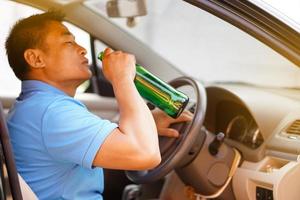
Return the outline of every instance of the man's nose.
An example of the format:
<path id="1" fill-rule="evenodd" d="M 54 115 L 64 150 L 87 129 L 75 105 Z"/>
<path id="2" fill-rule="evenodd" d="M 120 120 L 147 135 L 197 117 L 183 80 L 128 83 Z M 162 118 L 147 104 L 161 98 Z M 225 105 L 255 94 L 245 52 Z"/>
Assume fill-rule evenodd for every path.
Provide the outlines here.
<path id="1" fill-rule="evenodd" d="M 81 55 L 86 55 L 87 54 L 87 50 L 83 47 L 79 45 L 78 45 L 79 47 L 79 51 Z"/>

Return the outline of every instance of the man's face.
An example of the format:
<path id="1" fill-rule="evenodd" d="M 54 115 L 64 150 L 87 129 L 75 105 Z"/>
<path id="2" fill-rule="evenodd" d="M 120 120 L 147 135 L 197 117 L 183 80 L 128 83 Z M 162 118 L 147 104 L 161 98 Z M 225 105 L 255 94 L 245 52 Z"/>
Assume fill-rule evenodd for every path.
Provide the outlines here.
<path id="1" fill-rule="evenodd" d="M 47 78 L 48 79 L 58 84 L 74 84 L 78 85 L 91 77 L 91 72 L 88 67 L 88 60 L 85 56 L 86 54 L 86 50 L 75 42 L 75 38 L 63 24 L 59 22 L 54 21 L 47 24 L 47 35 L 44 42 L 45 48 L 44 52 L 45 54 L 45 62 L 46 66 L 45 71 Z"/>

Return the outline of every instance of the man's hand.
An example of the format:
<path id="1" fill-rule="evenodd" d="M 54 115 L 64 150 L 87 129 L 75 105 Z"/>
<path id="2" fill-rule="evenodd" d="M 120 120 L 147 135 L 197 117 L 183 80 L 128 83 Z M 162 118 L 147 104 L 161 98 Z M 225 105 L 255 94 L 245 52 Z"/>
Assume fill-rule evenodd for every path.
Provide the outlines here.
<path id="1" fill-rule="evenodd" d="M 127 80 L 133 81 L 136 73 L 135 60 L 135 59 L 134 55 L 130 54 L 120 51 L 114 51 L 110 48 L 106 48 L 104 52 L 104 56 L 102 62 L 102 68 L 104 75 L 112 84 L 116 82 L 123 82 L 125 78 Z"/>
<path id="2" fill-rule="evenodd" d="M 174 137 L 178 137 L 179 136 L 179 132 L 175 129 L 171 128 L 169 128 L 170 125 L 174 123 L 184 122 L 191 121 L 193 117 L 193 114 L 190 112 L 186 110 L 183 111 L 181 115 L 177 118 L 176 119 L 172 118 L 159 109 L 156 109 L 152 111 L 152 114 L 156 124 L 158 132 L 160 136 Z"/>

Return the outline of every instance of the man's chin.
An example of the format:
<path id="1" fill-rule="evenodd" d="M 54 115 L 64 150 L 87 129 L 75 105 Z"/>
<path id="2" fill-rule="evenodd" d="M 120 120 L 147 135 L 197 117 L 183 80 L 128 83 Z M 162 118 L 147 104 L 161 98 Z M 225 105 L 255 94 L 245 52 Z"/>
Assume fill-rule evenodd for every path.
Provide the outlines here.
<path id="1" fill-rule="evenodd" d="M 84 77 L 80 80 L 80 84 L 81 84 L 91 79 L 92 75 L 87 75 L 89 76 Z"/>
<path id="2" fill-rule="evenodd" d="M 82 80 L 83 82 L 90 79 L 92 77 L 92 73 L 91 70 L 90 70 L 86 71 L 86 73 L 82 76 Z"/>

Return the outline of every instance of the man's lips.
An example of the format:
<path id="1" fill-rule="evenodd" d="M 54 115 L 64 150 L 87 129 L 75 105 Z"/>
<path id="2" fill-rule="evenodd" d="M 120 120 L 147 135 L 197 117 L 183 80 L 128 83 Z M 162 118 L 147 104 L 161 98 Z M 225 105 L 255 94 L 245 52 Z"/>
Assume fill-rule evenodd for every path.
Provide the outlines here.
<path id="1" fill-rule="evenodd" d="M 82 62 L 82 64 L 87 65 L 88 65 L 88 59 L 84 59 Z"/>

